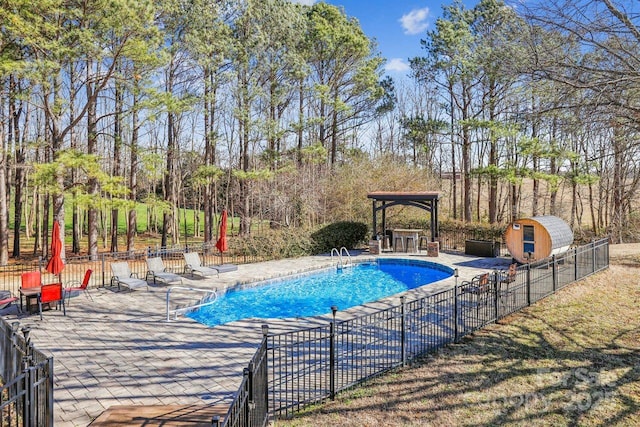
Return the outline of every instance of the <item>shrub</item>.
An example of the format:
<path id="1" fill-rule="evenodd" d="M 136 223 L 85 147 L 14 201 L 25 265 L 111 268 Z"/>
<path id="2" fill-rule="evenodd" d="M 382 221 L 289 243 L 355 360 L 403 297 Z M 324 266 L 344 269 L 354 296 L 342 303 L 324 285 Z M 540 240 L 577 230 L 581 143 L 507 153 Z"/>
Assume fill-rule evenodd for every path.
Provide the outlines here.
<path id="1" fill-rule="evenodd" d="M 269 231 L 260 235 L 254 235 L 238 237 L 233 240 L 231 245 L 234 252 L 238 254 L 257 257 L 264 259 L 276 259 L 291 258 L 308 255 L 312 254 L 312 242 L 307 231 L 299 229 L 288 228 L 273 231 Z"/>
<path id="2" fill-rule="evenodd" d="M 329 252 L 333 248 L 340 248 L 344 246 L 348 249 L 352 249 L 357 245 L 364 242 L 368 233 L 368 228 L 366 224 L 359 222 L 343 221 L 330 224 L 311 234 L 311 238 L 313 242 L 313 253 L 316 254 Z"/>

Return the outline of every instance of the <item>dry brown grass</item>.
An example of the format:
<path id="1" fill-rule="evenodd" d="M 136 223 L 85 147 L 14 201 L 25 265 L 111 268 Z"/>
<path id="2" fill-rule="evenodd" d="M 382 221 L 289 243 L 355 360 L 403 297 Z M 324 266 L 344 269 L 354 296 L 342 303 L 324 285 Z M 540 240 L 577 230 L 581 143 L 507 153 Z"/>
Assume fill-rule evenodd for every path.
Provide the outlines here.
<path id="1" fill-rule="evenodd" d="M 494 425 L 569 426 L 621 426 L 640 425 L 640 257 L 625 255 L 608 270 L 569 287 L 531 307 L 427 357 L 410 367 L 398 370 L 338 396 L 335 401 L 313 407 L 292 420 L 276 422 L 276 426 L 486 426 Z"/>

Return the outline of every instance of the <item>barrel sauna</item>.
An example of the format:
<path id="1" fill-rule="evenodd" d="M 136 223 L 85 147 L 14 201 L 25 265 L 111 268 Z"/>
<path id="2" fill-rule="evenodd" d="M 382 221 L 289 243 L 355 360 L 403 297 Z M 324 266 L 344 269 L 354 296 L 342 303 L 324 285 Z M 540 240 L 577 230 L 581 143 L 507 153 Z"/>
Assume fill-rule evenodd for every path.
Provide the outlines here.
<path id="1" fill-rule="evenodd" d="M 559 254 L 568 250 L 573 242 L 574 238 L 573 232 L 571 228 L 565 221 L 560 218 L 555 216 L 546 215 L 520 219 L 509 224 L 505 232 L 504 241 L 513 259 L 521 263 L 528 263 L 543 259 L 555 254 Z"/>

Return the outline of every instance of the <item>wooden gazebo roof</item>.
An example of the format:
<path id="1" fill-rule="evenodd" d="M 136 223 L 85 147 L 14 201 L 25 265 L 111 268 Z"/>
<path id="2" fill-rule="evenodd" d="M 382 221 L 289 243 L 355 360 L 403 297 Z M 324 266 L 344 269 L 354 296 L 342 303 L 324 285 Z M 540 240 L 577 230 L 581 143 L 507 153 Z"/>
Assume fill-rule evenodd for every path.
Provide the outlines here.
<path id="1" fill-rule="evenodd" d="M 377 235 L 377 212 L 382 210 L 382 226 L 383 234 L 386 230 L 386 221 L 385 210 L 390 207 L 397 205 L 404 205 L 417 207 L 426 210 L 431 213 L 431 240 L 434 241 L 438 236 L 438 202 L 440 193 L 432 191 L 410 191 L 406 192 L 388 191 L 369 192 L 367 197 L 373 200 L 373 234 Z"/>

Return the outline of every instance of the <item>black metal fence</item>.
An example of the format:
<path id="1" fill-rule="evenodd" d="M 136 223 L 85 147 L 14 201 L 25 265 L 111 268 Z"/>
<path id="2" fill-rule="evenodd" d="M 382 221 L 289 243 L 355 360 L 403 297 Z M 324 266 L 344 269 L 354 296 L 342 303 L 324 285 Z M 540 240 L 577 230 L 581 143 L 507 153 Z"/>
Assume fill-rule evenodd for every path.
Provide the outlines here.
<path id="1" fill-rule="evenodd" d="M 263 338 L 260 346 L 247 367 L 243 371 L 243 378 L 238 393 L 225 418 L 223 425 L 231 427 L 259 426 L 263 426 L 267 424 L 269 415 L 268 400 L 268 393 L 267 348 L 268 342 L 267 338 L 268 328 L 265 324 L 263 327 Z M 219 419 L 215 418 L 212 423 L 214 427 L 218 427 L 220 423 Z"/>
<path id="2" fill-rule="evenodd" d="M 225 263 L 244 264 L 268 260 L 268 254 L 261 256 L 239 252 L 225 252 L 223 258 L 213 244 L 197 244 L 199 245 L 177 246 L 165 248 L 155 247 L 131 251 L 101 253 L 96 256 L 75 256 L 66 258 L 62 278 L 65 283 L 73 280 L 81 282 L 87 269 L 92 269 L 93 273 L 90 280 L 89 288 L 109 285 L 112 276 L 110 264 L 117 261 L 127 261 L 132 272 L 141 278 L 145 277 L 147 272 L 146 257 L 162 257 L 165 267 L 177 273 L 182 273 L 185 265 L 183 253 L 188 252 L 198 252 L 204 265 Z M 46 271 L 47 260 L 40 259 L 33 261 L 0 267 L 0 280 L 3 289 L 11 291 L 13 295 L 17 295 L 20 287 L 21 274 L 28 271 L 40 271 L 43 275 L 43 283 L 54 283 L 60 280 Z"/>
<path id="3" fill-rule="evenodd" d="M 455 229 L 451 230 L 447 229 L 441 229 L 438 238 L 440 250 L 446 251 L 465 252 L 465 242 L 468 240 L 482 240 L 494 242 L 498 244 L 500 248 L 499 252 L 499 256 L 504 256 L 509 254 L 508 250 L 502 239 L 503 239 L 502 235 L 498 235 L 490 230 L 481 230 L 471 231 L 463 229 Z"/>
<path id="4" fill-rule="evenodd" d="M 33 347 L 29 338 L 30 331 L 27 327 L 18 332 L 18 323 L 8 324 L 4 319 L 0 319 L 0 351 L 2 355 L 0 362 L 0 426 L 15 427 L 24 427 L 39 426 L 46 427 L 53 426 L 53 358 L 45 355 Z"/>
<path id="5" fill-rule="evenodd" d="M 505 316 L 521 309 L 551 294 L 569 284 L 608 267 L 609 263 L 608 240 L 604 239 L 569 251 L 561 256 L 553 256 L 537 264 L 519 266 L 514 276 L 505 281 L 502 273 L 490 272 L 488 285 L 478 293 L 464 292 L 464 285 L 412 301 L 401 300 L 401 305 L 345 321 L 336 321 L 334 308 L 334 320 L 327 325 L 266 336 L 248 368 L 268 365 L 268 376 L 246 376 L 223 425 L 232 426 L 261 426 L 266 424 L 266 406 L 247 404 L 259 394 L 268 389 L 269 413 L 275 417 L 287 417 L 309 404 L 333 398 L 335 394 L 452 342 Z"/>

